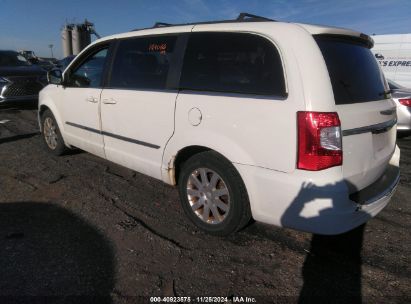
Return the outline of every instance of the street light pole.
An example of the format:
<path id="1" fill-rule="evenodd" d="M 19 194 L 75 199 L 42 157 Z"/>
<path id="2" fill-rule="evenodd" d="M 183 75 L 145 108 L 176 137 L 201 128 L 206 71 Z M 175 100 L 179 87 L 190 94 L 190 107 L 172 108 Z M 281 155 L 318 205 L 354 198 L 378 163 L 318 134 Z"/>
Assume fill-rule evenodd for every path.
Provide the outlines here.
<path id="1" fill-rule="evenodd" d="M 49 47 L 51 51 L 51 58 L 54 58 L 53 51 L 53 47 L 54 45 L 53 44 L 49 44 Z"/>

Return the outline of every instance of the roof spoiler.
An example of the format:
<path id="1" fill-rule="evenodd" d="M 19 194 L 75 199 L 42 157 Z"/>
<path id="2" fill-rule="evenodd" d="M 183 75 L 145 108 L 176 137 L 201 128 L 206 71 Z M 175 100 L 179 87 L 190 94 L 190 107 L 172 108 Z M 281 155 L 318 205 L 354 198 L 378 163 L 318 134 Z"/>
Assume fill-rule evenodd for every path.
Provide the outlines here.
<path id="1" fill-rule="evenodd" d="M 360 39 L 363 39 L 367 44 L 370 49 L 374 46 L 374 41 L 371 36 L 367 35 L 368 34 L 361 33 L 360 35 Z"/>
<path id="2" fill-rule="evenodd" d="M 312 35 L 315 37 L 322 38 L 330 38 L 339 40 L 352 41 L 363 45 L 370 49 L 374 46 L 374 41 L 370 36 L 363 33 L 358 34 L 360 35 L 341 34 L 337 34 L 321 33 L 323 34 L 318 34 Z"/>

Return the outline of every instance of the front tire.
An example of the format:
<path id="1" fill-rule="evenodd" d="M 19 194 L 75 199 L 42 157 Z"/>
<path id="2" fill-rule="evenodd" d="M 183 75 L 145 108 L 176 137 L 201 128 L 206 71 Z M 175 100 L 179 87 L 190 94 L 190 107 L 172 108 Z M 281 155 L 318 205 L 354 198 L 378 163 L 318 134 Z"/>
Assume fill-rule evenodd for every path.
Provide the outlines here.
<path id="1" fill-rule="evenodd" d="M 41 115 L 42 133 L 44 145 L 47 151 L 57 156 L 64 154 L 67 150 L 62 136 L 57 123 L 54 116 L 50 110 L 47 110 Z"/>
<path id="2" fill-rule="evenodd" d="M 219 154 L 213 151 L 207 151 L 195 155 L 190 158 L 183 164 L 179 175 L 178 186 L 181 204 L 188 218 L 198 227 L 204 231 L 215 235 L 224 236 L 239 230 L 245 226 L 251 219 L 251 214 L 248 196 L 245 186 L 239 174 L 233 165 L 229 161 Z"/>

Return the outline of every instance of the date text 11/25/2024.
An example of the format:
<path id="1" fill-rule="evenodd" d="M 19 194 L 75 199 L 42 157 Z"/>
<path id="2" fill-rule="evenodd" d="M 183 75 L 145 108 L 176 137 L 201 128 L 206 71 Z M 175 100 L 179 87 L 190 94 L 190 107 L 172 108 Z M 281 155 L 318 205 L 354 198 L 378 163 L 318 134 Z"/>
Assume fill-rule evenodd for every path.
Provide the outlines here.
<path id="1" fill-rule="evenodd" d="M 150 303 L 257 303 L 256 298 L 252 297 L 235 296 L 229 297 L 208 297 L 210 296 L 203 297 L 150 297 Z"/>

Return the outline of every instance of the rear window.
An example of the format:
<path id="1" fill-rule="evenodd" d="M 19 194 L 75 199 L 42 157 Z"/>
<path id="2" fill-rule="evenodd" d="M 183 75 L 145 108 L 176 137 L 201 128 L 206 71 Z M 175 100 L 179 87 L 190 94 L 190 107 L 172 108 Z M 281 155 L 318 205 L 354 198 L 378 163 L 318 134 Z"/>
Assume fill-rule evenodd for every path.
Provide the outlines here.
<path id="1" fill-rule="evenodd" d="M 208 91 L 227 92 L 265 95 L 286 96 L 284 76 L 281 59 L 276 47 L 268 40 L 262 37 L 250 34 L 242 33 L 191 33 L 185 55 L 181 79 L 181 88 L 186 89 Z"/>
<path id="2" fill-rule="evenodd" d="M 381 100 L 387 97 L 385 93 L 388 89 L 385 86 L 385 82 L 384 77 L 373 54 L 363 43 L 352 40 L 337 37 L 321 36 L 316 36 L 315 38 L 321 50 L 327 66 L 332 85 L 336 104 L 339 105 Z"/>

